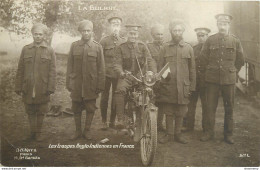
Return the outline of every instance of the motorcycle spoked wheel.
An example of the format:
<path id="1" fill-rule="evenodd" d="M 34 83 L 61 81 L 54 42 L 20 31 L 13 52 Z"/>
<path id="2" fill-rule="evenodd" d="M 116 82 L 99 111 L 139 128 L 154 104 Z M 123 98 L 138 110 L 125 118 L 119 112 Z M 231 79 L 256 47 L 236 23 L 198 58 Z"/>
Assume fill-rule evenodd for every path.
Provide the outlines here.
<path id="1" fill-rule="evenodd" d="M 150 104 L 144 111 L 144 106 L 141 110 L 143 111 L 142 130 L 142 135 L 143 135 L 140 141 L 140 145 L 141 157 L 142 162 L 144 166 L 150 166 L 152 163 L 155 156 L 156 151 L 157 147 L 157 109 L 153 109 L 153 107 L 156 107 L 152 104 Z"/>

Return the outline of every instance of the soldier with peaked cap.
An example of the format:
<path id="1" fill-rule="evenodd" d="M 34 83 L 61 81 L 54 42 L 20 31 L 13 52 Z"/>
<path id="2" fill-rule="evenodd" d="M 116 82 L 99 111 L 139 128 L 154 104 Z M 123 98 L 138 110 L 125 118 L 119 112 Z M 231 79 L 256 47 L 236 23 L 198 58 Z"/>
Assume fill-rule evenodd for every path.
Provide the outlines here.
<path id="1" fill-rule="evenodd" d="M 205 130 L 205 124 L 206 104 L 206 94 L 204 78 L 203 70 L 200 69 L 204 66 L 202 66 L 199 55 L 201 51 L 203 45 L 208 37 L 209 32 L 210 34 L 210 29 L 203 27 L 199 27 L 201 28 L 196 28 L 195 31 L 197 35 L 198 44 L 193 47 L 195 59 L 196 67 L 196 90 L 193 92 L 192 93 L 190 98 L 190 102 L 188 105 L 188 110 L 186 122 L 187 131 L 193 131 L 194 129 L 195 119 L 196 107 L 199 96 L 200 97 L 202 108 L 202 127 L 204 132 Z"/>
<path id="2" fill-rule="evenodd" d="M 93 23 L 88 20 L 84 20 L 79 23 L 78 30 L 82 36 L 81 40 L 72 43 L 69 54 L 67 66 L 66 83 L 66 88 L 71 92 L 72 106 L 72 110 L 74 114 L 74 118 L 76 127 L 76 131 L 75 136 L 71 139 L 77 139 L 81 137 L 81 136 L 89 140 L 92 138 L 90 129 L 96 108 L 96 101 L 98 94 L 104 90 L 105 76 L 105 66 L 102 46 L 100 44 L 93 40 Z M 85 127 L 82 133 L 81 128 L 81 119 L 83 110 L 86 110 L 86 116 Z"/>
<path id="3" fill-rule="evenodd" d="M 25 105 L 25 109 L 28 116 L 30 127 L 31 134 L 29 139 L 40 141 L 41 139 L 41 130 L 44 118 L 44 114 L 48 112 L 48 104 L 50 100 L 50 94 L 54 93 L 55 89 L 56 66 L 55 63 L 56 59 L 55 55 L 54 50 L 45 43 L 46 34 L 48 30 L 44 24 L 38 23 L 34 24 L 31 30 L 34 41 L 30 44 L 23 47 L 20 57 L 18 67 L 16 78 L 15 86 L 15 90 L 18 95 L 22 95 L 23 101 Z"/>
<path id="4" fill-rule="evenodd" d="M 152 26 L 151 31 L 151 35 L 153 39 L 153 42 L 148 43 L 147 46 L 153 59 L 156 61 L 157 66 L 158 68 L 159 53 L 160 49 L 161 49 L 163 44 L 164 26 L 160 24 L 156 24 Z M 157 123 L 157 130 L 160 131 L 165 131 L 165 129 L 163 127 L 163 118 L 164 114 L 160 112 L 158 112 Z"/>
<path id="5" fill-rule="evenodd" d="M 183 34 L 185 30 L 185 26 L 183 20 L 175 20 L 169 23 L 169 30 L 172 36 L 172 40 L 164 44 L 159 53 L 159 64 L 158 68 L 159 70 L 169 63 L 170 73 L 163 79 L 161 81 L 159 85 L 159 90 L 156 101 L 158 106 L 158 110 L 166 115 L 166 135 L 159 139 L 159 143 L 166 143 L 174 140 L 185 145 L 188 141 L 181 135 L 181 130 L 183 122 L 183 115 L 188 111 L 187 105 L 189 102 L 190 92 L 195 91 L 196 81 L 195 62 L 193 50 L 192 46 L 183 40 Z M 175 116 L 175 127 L 173 127 L 173 122 Z"/>
<path id="6" fill-rule="evenodd" d="M 125 101 L 125 97 L 127 90 L 131 88 L 134 82 L 130 78 L 124 76 L 126 75 L 125 70 L 132 73 L 135 77 L 139 73 L 140 75 L 139 63 L 142 70 L 143 74 L 147 71 L 151 71 L 155 73 L 157 72 L 156 65 L 155 61 L 152 58 L 149 51 L 144 43 L 138 40 L 140 26 L 136 24 L 126 24 L 127 34 L 127 41 L 118 46 L 116 52 L 116 57 L 114 61 L 114 68 L 116 73 L 118 74 L 119 78 L 117 86 L 115 93 L 115 106 L 116 114 L 118 118 L 118 123 L 116 126 L 118 129 L 125 130 L 124 116 Z"/>
<path id="7" fill-rule="evenodd" d="M 232 16 L 225 14 L 220 14 L 216 15 L 217 25 L 219 32 L 209 37 L 204 44 L 201 53 L 201 61 L 205 67 L 201 69 L 205 71 L 206 93 L 207 103 L 206 122 L 205 126 L 206 130 L 200 141 L 208 141 L 214 137 L 215 115 L 218 103 L 219 91 L 221 91 L 223 99 L 225 113 L 224 124 L 224 138 L 227 143 L 232 144 L 234 143 L 232 136 L 233 134 L 233 111 L 234 105 L 236 76 L 239 71 L 244 64 L 244 56 L 242 47 L 239 39 L 233 35 L 229 32 Z"/>
<path id="8" fill-rule="evenodd" d="M 113 68 L 113 61 L 115 57 L 115 48 L 127 40 L 126 39 L 120 36 L 120 32 L 122 20 L 123 19 L 116 15 L 112 15 L 108 20 L 110 27 L 109 26 L 110 31 L 110 35 L 106 36 L 101 39 L 100 43 L 102 46 L 104 53 L 106 71 L 105 88 L 101 96 L 101 100 L 100 105 L 102 121 L 102 129 L 105 130 L 107 129 L 107 113 L 109 97 L 110 89 L 112 85 L 112 94 L 111 111 L 110 118 L 109 127 L 113 128 L 115 125 L 115 121 L 116 115 L 113 102 L 114 102 L 114 93 L 116 88 L 117 82 L 117 76 Z"/>

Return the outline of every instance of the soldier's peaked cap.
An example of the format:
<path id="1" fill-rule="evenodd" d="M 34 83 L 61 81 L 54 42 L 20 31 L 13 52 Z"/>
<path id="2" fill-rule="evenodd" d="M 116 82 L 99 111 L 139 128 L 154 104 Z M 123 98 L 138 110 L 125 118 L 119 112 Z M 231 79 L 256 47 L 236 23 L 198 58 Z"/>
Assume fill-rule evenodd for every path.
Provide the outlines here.
<path id="1" fill-rule="evenodd" d="M 122 23 L 123 21 L 123 20 L 120 16 L 116 15 L 114 15 L 108 18 L 108 20 L 109 24 L 113 19 L 119 19 Z"/>
<path id="2" fill-rule="evenodd" d="M 131 24 L 126 24 L 125 26 L 128 31 L 138 31 L 139 29 L 140 27 L 141 29 L 141 25 L 135 24 L 129 23 Z"/>
<path id="3" fill-rule="evenodd" d="M 204 27 L 197 27 L 199 28 L 195 28 L 194 31 L 198 34 L 207 34 L 211 32 L 212 31 L 208 28 Z"/>
<path id="4" fill-rule="evenodd" d="M 214 17 L 216 18 L 218 22 L 230 22 L 233 18 L 231 15 L 227 14 L 223 14 L 225 13 L 221 14 L 218 14 Z"/>

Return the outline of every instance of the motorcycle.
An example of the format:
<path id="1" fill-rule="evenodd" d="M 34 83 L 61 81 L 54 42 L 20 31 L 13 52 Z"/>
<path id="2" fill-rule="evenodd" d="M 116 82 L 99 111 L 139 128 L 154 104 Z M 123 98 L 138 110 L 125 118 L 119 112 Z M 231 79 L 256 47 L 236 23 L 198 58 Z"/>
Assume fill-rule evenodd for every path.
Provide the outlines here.
<path id="1" fill-rule="evenodd" d="M 142 163 L 145 166 L 150 166 L 154 159 L 156 151 L 157 145 L 157 111 L 158 111 L 157 107 L 153 104 L 155 96 L 153 91 L 153 87 L 157 81 L 159 81 L 164 72 L 168 69 L 168 62 L 157 75 L 152 72 L 148 71 L 144 74 L 146 75 L 142 75 L 138 78 L 131 74 L 131 72 L 125 71 L 126 75 L 130 78 L 135 82 L 131 89 L 128 92 L 126 97 L 127 97 L 125 108 L 125 116 L 126 128 L 128 129 L 129 133 L 134 139 L 135 142 L 140 142 L 140 151 Z"/>

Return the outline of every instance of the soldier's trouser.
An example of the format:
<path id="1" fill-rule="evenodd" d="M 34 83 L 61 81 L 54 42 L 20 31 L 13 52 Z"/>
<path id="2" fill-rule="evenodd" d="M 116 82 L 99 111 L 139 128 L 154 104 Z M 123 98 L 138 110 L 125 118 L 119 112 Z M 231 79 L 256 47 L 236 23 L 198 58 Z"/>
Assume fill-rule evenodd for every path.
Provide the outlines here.
<path id="1" fill-rule="evenodd" d="M 233 113 L 234 101 L 235 89 L 235 85 L 220 85 L 212 83 L 207 83 L 206 92 L 207 103 L 206 122 L 206 132 L 213 135 L 214 133 L 215 121 L 215 117 L 216 111 L 218 104 L 219 92 L 220 90 L 223 98 L 223 100 L 225 113 L 224 124 L 224 136 L 232 136 L 233 132 Z"/>
<path id="2" fill-rule="evenodd" d="M 31 134 L 39 133 L 40 135 L 44 118 L 44 114 L 48 112 L 49 108 L 48 103 L 45 103 L 41 104 L 25 104 L 25 110 L 28 115 L 28 116 L 30 127 Z"/>
<path id="3" fill-rule="evenodd" d="M 202 108 L 202 128 L 204 132 L 205 130 L 205 123 L 206 105 L 206 88 L 200 88 L 199 90 L 192 92 L 192 94 L 190 98 L 190 103 L 188 105 L 187 122 L 187 128 L 190 129 L 194 129 L 195 120 L 196 108 L 197 102 L 199 97 L 200 97 Z"/>
<path id="4" fill-rule="evenodd" d="M 97 110 L 96 103 L 96 99 L 92 99 L 94 100 L 85 100 L 81 102 L 72 101 L 72 110 L 74 114 L 74 115 L 76 130 L 81 131 L 81 121 L 82 111 L 85 110 L 86 110 L 86 117 L 85 126 L 85 130 L 90 130 L 91 125 L 94 115 L 96 108 Z"/>
<path id="5" fill-rule="evenodd" d="M 160 109 L 159 105 L 161 104 L 158 103 L 154 104 L 158 107 L 158 111 L 157 124 L 158 127 L 163 127 L 163 120 L 164 112 L 163 114 L 162 109 Z"/>
<path id="6" fill-rule="evenodd" d="M 125 99 L 126 93 L 129 88 L 131 88 L 132 84 L 132 81 L 128 79 L 118 79 L 118 82 L 114 97 L 115 101 L 114 100 L 116 114 L 118 119 L 118 121 L 122 123 L 124 120 L 124 113 L 125 103 Z"/>
<path id="7" fill-rule="evenodd" d="M 106 122 L 107 120 L 107 112 L 109 96 L 111 86 L 112 84 L 112 98 L 111 107 L 110 122 L 113 123 L 115 122 L 116 114 L 114 107 L 114 93 L 116 89 L 117 81 L 117 79 L 116 78 L 106 77 L 105 84 L 105 88 L 102 94 L 101 95 L 101 100 L 100 104 L 101 112 L 102 122 Z"/>
<path id="8" fill-rule="evenodd" d="M 183 122 L 183 117 L 187 111 L 188 110 L 187 105 L 176 104 L 168 103 L 159 103 L 158 105 L 158 109 L 163 113 L 166 115 L 166 126 L 167 134 L 172 135 L 177 135 L 181 133 L 181 130 Z M 175 116 L 175 126 L 173 129 L 173 116 Z"/>

